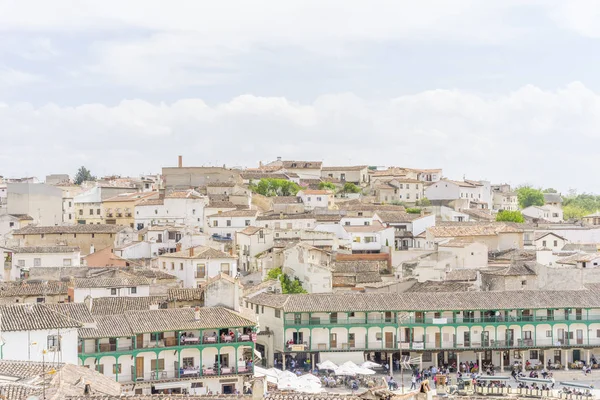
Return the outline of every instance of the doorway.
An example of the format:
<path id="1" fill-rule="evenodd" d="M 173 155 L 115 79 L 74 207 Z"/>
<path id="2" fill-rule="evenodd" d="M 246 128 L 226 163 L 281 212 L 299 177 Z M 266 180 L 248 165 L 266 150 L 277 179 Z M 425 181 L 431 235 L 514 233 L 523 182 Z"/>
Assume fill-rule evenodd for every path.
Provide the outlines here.
<path id="1" fill-rule="evenodd" d="M 502 351 L 503 362 L 505 366 L 510 364 L 510 352 L 508 351 Z"/>
<path id="2" fill-rule="evenodd" d="M 482 331 L 481 336 L 481 345 L 484 347 L 489 347 L 489 331 Z"/>
<path id="3" fill-rule="evenodd" d="M 330 348 L 337 348 L 337 333 L 331 333 L 330 336 Z"/>
<path id="4" fill-rule="evenodd" d="M 142 334 L 138 334 L 136 337 L 136 348 L 138 349 L 143 348 L 144 344 L 144 335 Z"/>
<path id="5" fill-rule="evenodd" d="M 222 394 L 233 394 L 235 391 L 235 385 L 233 384 L 223 384 L 222 387 Z"/>
<path id="6" fill-rule="evenodd" d="M 441 334 L 440 332 L 436 332 L 435 335 L 435 347 L 437 348 L 441 348 Z"/>
<path id="7" fill-rule="evenodd" d="M 393 332 L 385 332 L 385 347 L 389 349 L 394 347 L 393 344 Z"/>
<path id="8" fill-rule="evenodd" d="M 582 345 L 583 343 L 583 331 L 582 329 L 578 329 L 577 331 L 576 329 L 576 340 L 578 345 Z"/>
<path id="9" fill-rule="evenodd" d="M 573 357 L 573 362 L 577 361 L 581 361 L 581 350 L 577 349 L 575 349 L 572 351 Z"/>
<path id="10" fill-rule="evenodd" d="M 294 344 L 303 344 L 303 332 L 293 332 L 293 338 Z"/>
<path id="11" fill-rule="evenodd" d="M 513 346 L 514 344 L 514 330 L 512 329 L 507 329 L 506 332 L 506 342 L 507 346 Z"/>
<path id="12" fill-rule="evenodd" d="M 330 323 L 333 324 L 337 324 L 338 322 L 338 313 L 331 313 L 330 316 Z"/>
<path id="13" fill-rule="evenodd" d="M 136 380 L 143 380 L 144 378 L 144 357 L 136 357 L 136 367 L 135 376 Z"/>
<path id="14" fill-rule="evenodd" d="M 355 334 L 353 333 L 349 333 L 348 340 L 349 346 L 350 348 L 354 348 L 356 347 L 355 338 Z"/>
<path id="15" fill-rule="evenodd" d="M 471 345 L 470 336 L 470 332 L 464 332 L 463 339 L 464 347 L 470 347 Z"/>

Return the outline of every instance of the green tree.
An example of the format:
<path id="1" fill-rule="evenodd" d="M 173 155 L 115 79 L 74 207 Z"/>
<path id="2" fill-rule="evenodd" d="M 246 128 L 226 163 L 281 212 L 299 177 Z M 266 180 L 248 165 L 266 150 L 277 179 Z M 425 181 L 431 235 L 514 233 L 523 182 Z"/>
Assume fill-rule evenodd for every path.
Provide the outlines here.
<path id="1" fill-rule="evenodd" d="M 320 182 L 318 187 L 322 190 L 330 190 L 335 192 L 336 190 L 336 185 L 331 182 Z"/>
<path id="2" fill-rule="evenodd" d="M 258 183 L 249 185 L 251 190 L 256 193 L 269 197 L 278 196 L 295 196 L 300 189 L 300 186 L 294 182 L 287 180 L 283 179 L 267 178 L 262 178 Z"/>
<path id="3" fill-rule="evenodd" d="M 519 204 L 521 208 L 526 208 L 530 206 L 541 206 L 545 204 L 544 196 L 541 190 L 533 188 L 529 186 L 522 186 L 516 189 Z"/>
<path id="4" fill-rule="evenodd" d="M 563 215 L 565 220 L 572 219 L 570 218 L 576 219 L 578 220 L 587 215 L 593 212 L 575 204 L 570 204 L 563 207 Z"/>
<path id="5" fill-rule="evenodd" d="M 543 190 L 543 193 L 558 193 L 558 191 L 556 189 L 552 188 L 547 188 Z"/>
<path id="6" fill-rule="evenodd" d="M 406 208 L 406 212 L 412 214 L 419 214 L 421 213 L 421 209 L 419 208 Z"/>
<path id="7" fill-rule="evenodd" d="M 92 181 L 97 180 L 85 166 L 81 166 L 78 170 L 75 176 L 74 180 L 75 184 L 79 185 L 85 181 Z"/>
<path id="8" fill-rule="evenodd" d="M 342 191 L 345 193 L 359 193 L 361 192 L 361 188 L 355 184 L 351 182 L 346 182 L 343 187 Z"/>
<path id="9" fill-rule="evenodd" d="M 420 206 L 425 207 L 431 206 L 431 202 L 428 198 L 424 197 L 419 201 L 416 202 L 416 205 Z"/>
<path id="10" fill-rule="evenodd" d="M 525 220 L 521 212 L 519 211 L 515 211 L 501 210 L 503 211 L 499 211 L 496 217 L 496 221 L 501 222 L 514 222 L 521 223 L 525 222 Z"/>
<path id="11" fill-rule="evenodd" d="M 288 275 L 282 273 L 281 267 L 279 267 L 269 271 L 267 275 L 268 280 L 274 279 L 278 279 L 281 284 L 283 294 L 308 293 L 302 286 L 301 282 L 296 278 L 291 280 Z"/>

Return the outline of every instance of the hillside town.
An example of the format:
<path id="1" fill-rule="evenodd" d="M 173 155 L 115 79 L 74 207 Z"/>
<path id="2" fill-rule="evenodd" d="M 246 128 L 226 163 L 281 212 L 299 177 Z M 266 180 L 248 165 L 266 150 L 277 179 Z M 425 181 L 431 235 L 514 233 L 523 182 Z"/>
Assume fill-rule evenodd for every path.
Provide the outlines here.
<path id="1" fill-rule="evenodd" d="M 149 396 L 162 393 L 204 396 L 218 394 L 267 396 L 272 384 L 281 389 L 284 371 L 295 376 L 326 369 L 344 376 L 378 373 L 385 389 L 407 391 L 412 379 L 437 379 L 436 373 L 534 376 L 597 370 L 600 353 L 600 214 L 595 211 L 577 218 L 564 215 L 562 195 L 554 190 L 543 191 L 496 182 L 445 176 L 441 168 L 378 167 L 366 165 L 335 166 L 319 161 L 278 159 L 248 168 L 186 166 L 179 155 L 175 166 L 165 166 L 160 173 L 135 177 L 95 177 L 83 166 L 76 175 L 54 174 L 41 179 L 0 177 L 0 252 L 4 265 L 0 288 L 0 396 L 19 399 L 48 390 L 48 398 L 73 398 L 85 394 Z M 325 391 L 345 384 L 323 378 L 315 385 Z M 363 385 L 349 383 L 352 393 Z M 364 387 L 378 387 L 375 379 Z"/>

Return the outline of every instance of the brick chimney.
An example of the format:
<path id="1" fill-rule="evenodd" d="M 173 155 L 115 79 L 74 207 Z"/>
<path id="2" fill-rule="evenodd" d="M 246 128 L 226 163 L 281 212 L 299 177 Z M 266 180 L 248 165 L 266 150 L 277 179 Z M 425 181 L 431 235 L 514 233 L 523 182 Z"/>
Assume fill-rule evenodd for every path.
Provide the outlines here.
<path id="1" fill-rule="evenodd" d="M 182 168 L 183 167 L 182 160 L 182 155 L 179 155 L 178 158 L 178 168 Z"/>

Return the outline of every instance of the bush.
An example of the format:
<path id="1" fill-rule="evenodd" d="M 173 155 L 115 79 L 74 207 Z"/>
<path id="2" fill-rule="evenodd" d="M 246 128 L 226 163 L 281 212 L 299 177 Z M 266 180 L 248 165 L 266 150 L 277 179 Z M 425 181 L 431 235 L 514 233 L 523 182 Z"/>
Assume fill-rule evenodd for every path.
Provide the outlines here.
<path id="1" fill-rule="evenodd" d="M 290 279 L 287 275 L 282 273 L 281 267 L 272 269 L 268 272 L 267 277 L 268 280 L 272 279 L 276 279 L 280 280 L 282 288 L 282 292 L 285 294 L 308 293 L 302 286 L 301 282 L 297 279 Z"/>
<path id="2" fill-rule="evenodd" d="M 421 209 L 419 208 L 406 208 L 406 212 L 412 214 L 419 214 L 421 213 Z"/>
<path id="3" fill-rule="evenodd" d="M 519 211 L 511 211 L 501 210 L 503 211 L 499 211 L 496 217 L 496 221 L 501 222 L 512 222 L 521 223 L 525 222 L 525 220 L 521 212 Z"/>

